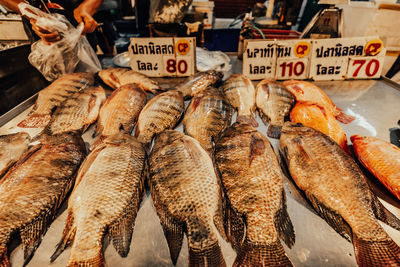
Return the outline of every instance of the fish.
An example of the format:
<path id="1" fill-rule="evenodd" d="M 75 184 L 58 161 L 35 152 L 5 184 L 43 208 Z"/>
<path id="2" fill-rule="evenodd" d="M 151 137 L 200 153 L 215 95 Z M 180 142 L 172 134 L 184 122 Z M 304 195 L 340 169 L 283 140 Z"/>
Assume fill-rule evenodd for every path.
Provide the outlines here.
<path id="1" fill-rule="evenodd" d="M 359 266 L 398 266 L 400 262 L 400 249 L 393 241 L 379 224 L 378 219 L 400 231 L 400 220 L 386 209 L 370 189 L 365 176 L 351 156 L 345 153 L 338 144 L 324 134 L 311 128 L 296 124 L 286 122 L 282 129 L 280 140 L 280 148 L 291 176 L 297 186 L 304 194 L 318 214 L 335 230 L 345 238 L 353 243 L 356 260 Z"/>
<path id="2" fill-rule="evenodd" d="M 185 98 L 191 97 L 195 96 L 210 87 L 217 84 L 218 82 L 222 80 L 223 76 L 222 72 L 220 72 L 213 70 L 207 70 L 209 71 L 199 72 L 187 78 L 181 83 L 174 88 L 182 92 Z"/>
<path id="3" fill-rule="evenodd" d="M 189 256 L 189 266 L 226 266 L 217 237 L 219 232 L 225 238 L 223 225 L 222 204 L 222 196 L 220 184 L 214 170 L 213 163 L 210 157 L 197 140 L 180 132 L 172 130 L 167 130 L 157 135 L 152 151 L 149 157 L 149 180 L 151 195 L 169 247 L 172 263 L 175 265 L 181 249 L 184 232 L 188 238 Z"/>
<path id="4" fill-rule="evenodd" d="M 160 94 L 151 99 L 145 106 L 142 110 L 139 115 L 138 121 L 135 130 L 135 136 L 139 141 L 143 143 L 150 143 L 154 135 L 161 132 L 165 130 L 174 128 L 180 119 L 184 111 L 184 105 L 183 94 L 179 91 L 175 90 L 171 90 Z"/>
<path id="5" fill-rule="evenodd" d="M 0 178 L 19 158 L 23 153 L 27 150 L 31 140 L 30 135 L 25 132 L 16 133 L 5 135 L 0 136 Z"/>
<path id="6" fill-rule="evenodd" d="M 295 235 L 293 226 L 287 211 L 285 194 L 283 186 L 283 178 L 276 154 L 267 138 L 250 125 L 236 122 L 224 131 L 220 139 L 215 144 L 215 157 L 218 169 L 220 173 L 223 187 L 232 209 L 225 228 L 238 253 L 233 266 L 292 266 L 291 262 L 287 256 L 278 238 L 283 239 L 291 248 L 295 240 Z M 229 229 L 238 229 L 230 233 Z"/>
<path id="7" fill-rule="evenodd" d="M 301 103 L 296 103 L 290 113 L 290 120 L 295 123 L 300 123 L 305 126 L 310 127 L 321 132 L 325 134 L 334 140 L 346 153 L 350 154 L 347 142 L 347 137 L 344 131 L 331 112 L 317 105 Z"/>
<path id="8" fill-rule="evenodd" d="M 335 105 L 332 101 L 326 94 L 326 93 L 317 86 L 309 82 L 303 81 L 293 80 L 288 81 L 284 81 L 283 83 L 286 87 L 295 97 L 297 102 L 304 102 L 310 104 L 314 104 L 319 106 L 330 112 L 334 115 L 337 120 L 345 124 L 352 122 L 355 118 L 352 116 L 345 114 L 340 108 Z"/>
<path id="9" fill-rule="evenodd" d="M 67 266 L 105 266 L 102 246 L 102 242 L 107 230 L 117 252 L 123 257 L 128 256 L 135 220 L 144 191 L 144 182 L 143 177 L 145 162 L 145 152 L 142 144 L 130 135 L 120 133 L 108 137 L 91 152 L 82 164 L 78 172 L 75 185 L 68 202 L 68 214 L 61 240 L 58 245 L 55 252 L 51 257 L 51 263 L 68 247 L 72 246 Z"/>
<path id="10" fill-rule="evenodd" d="M 284 122 L 295 102 L 295 99 L 291 92 L 286 89 L 286 88 L 279 83 L 266 79 L 258 83 L 256 87 L 256 105 L 258 109 L 260 117 L 266 126 L 269 124 L 267 131 L 267 134 L 269 137 L 279 139 L 280 135 L 280 131 L 282 127 Z"/>
<path id="11" fill-rule="evenodd" d="M 369 137 L 357 135 L 354 135 L 350 138 L 353 144 L 354 151 L 359 161 L 376 177 L 380 180 L 382 184 L 391 191 L 393 195 L 400 199 L 400 148 L 399 148 L 392 144 L 376 137 Z"/>
<path id="12" fill-rule="evenodd" d="M 100 110 L 98 120 L 97 119 L 96 135 L 101 135 L 102 138 L 120 133 L 130 134 L 136 123 L 140 112 L 146 104 L 147 98 L 146 93 L 136 84 L 128 84 L 116 89 L 107 99 L 105 103 Z"/>
<path id="13" fill-rule="evenodd" d="M 52 135 L 70 131 L 85 131 L 91 124 L 95 122 L 98 116 L 101 105 L 103 104 L 106 98 L 105 91 L 101 86 L 95 87 L 91 86 L 72 95 L 60 106 L 56 108 L 49 123 L 46 127 L 43 132 L 48 135 Z"/>
<path id="14" fill-rule="evenodd" d="M 258 123 L 253 116 L 253 112 L 254 112 L 256 108 L 255 99 L 255 89 L 251 81 L 246 77 L 240 74 L 233 74 L 222 84 L 221 88 L 224 93 L 227 100 L 238 112 L 237 121 L 249 123 L 255 127 L 258 127 Z"/>
<path id="15" fill-rule="evenodd" d="M 78 133 L 74 132 L 59 134 L 47 138 L 45 143 L 41 143 L 32 147 L 13 165 L 0 182 L 0 266 L 10 266 L 9 260 L 7 254 L 7 245 L 14 233 L 18 233 L 21 237 L 24 254 L 24 266 L 29 262 L 40 242 L 46 232 L 48 227 L 55 217 L 64 199 L 72 187 L 74 181 L 75 173 L 86 155 L 86 150 L 84 142 Z"/>
<path id="16" fill-rule="evenodd" d="M 229 103 L 225 99 L 221 91 L 214 87 L 211 87 L 200 95 L 193 97 L 187 109 L 183 120 L 184 132 L 188 135 L 198 140 L 202 147 L 207 151 L 211 153 L 213 149 L 213 140 L 219 137 L 220 133 L 230 125 L 233 113 L 233 109 Z"/>
<path id="17" fill-rule="evenodd" d="M 115 90 L 124 85 L 135 83 L 141 88 L 146 91 L 154 94 L 162 90 L 156 81 L 155 81 L 143 74 L 139 73 L 127 68 L 108 68 L 98 72 L 98 75 L 103 82 Z"/>
<path id="18" fill-rule="evenodd" d="M 90 86 L 94 85 L 94 73 L 74 73 L 72 74 L 67 74 L 62 76 L 56 80 L 47 87 L 39 92 L 35 103 L 32 110 L 25 119 L 18 124 L 18 127 L 27 128 L 44 128 L 49 122 L 54 109 L 61 105 L 65 101 L 73 94 L 82 90 Z"/>

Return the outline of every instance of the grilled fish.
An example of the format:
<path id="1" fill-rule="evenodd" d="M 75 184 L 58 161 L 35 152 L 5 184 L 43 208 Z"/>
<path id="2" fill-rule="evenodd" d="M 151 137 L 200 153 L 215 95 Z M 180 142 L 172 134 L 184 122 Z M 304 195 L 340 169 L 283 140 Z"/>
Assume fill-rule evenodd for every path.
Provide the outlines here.
<path id="1" fill-rule="evenodd" d="M 88 87 L 72 95 L 59 107 L 55 111 L 52 116 L 51 120 L 44 130 L 46 134 L 52 135 L 70 131 L 81 130 L 85 131 L 89 125 L 95 122 L 98 116 L 100 108 L 106 98 L 104 88 L 100 87 Z"/>
<path id="2" fill-rule="evenodd" d="M 347 139 L 346 135 L 344 131 L 333 115 L 330 111 L 316 105 L 300 103 L 296 103 L 294 107 L 290 113 L 290 120 L 295 123 L 300 123 L 305 126 L 310 127 L 321 132 L 325 134 L 334 140 L 338 144 L 350 155 L 350 152 L 347 143 Z"/>
<path id="3" fill-rule="evenodd" d="M 182 83 L 177 85 L 176 89 L 182 92 L 185 98 L 187 97 L 194 96 L 200 93 L 211 86 L 216 84 L 217 83 L 223 78 L 223 74 L 214 70 L 208 70 L 210 71 L 199 72 L 189 77 L 183 82 Z"/>
<path id="4" fill-rule="evenodd" d="M 98 74 L 102 81 L 113 89 L 115 90 L 124 85 L 135 83 L 144 90 L 152 93 L 156 93 L 161 90 L 157 82 L 142 74 L 126 68 L 108 68 L 110 69 L 101 70 Z"/>
<path id="5" fill-rule="evenodd" d="M 224 83 L 221 88 L 224 93 L 227 100 L 234 108 L 238 110 L 237 121 L 242 122 L 247 122 L 257 128 L 258 124 L 254 118 L 253 113 L 256 107 L 255 100 L 255 91 L 254 87 L 252 83 L 249 79 L 244 76 L 240 74 L 232 74 Z"/>
<path id="6" fill-rule="evenodd" d="M 297 186 L 303 191 L 314 208 L 325 221 L 345 238 L 353 241 L 356 259 L 360 266 L 398 266 L 400 262 L 400 249 L 390 238 L 378 222 L 377 218 L 400 230 L 400 221 L 385 208 L 369 188 L 365 177 L 353 159 L 343 151 L 339 145 L 322 133 L 311 128 L 285 122 L 280 139 L 280 144 L 290 173 Z"/>
<path id="7" fill-rule="evenodd" d="M 114 91 L 107 99 L 105 103 L 100 110 L 96 131 L 97 133 L 103 136 L 108 136 L 116 134 L 120 132 L 130 134 L 135 125 L 140 112 L 146 103 L 146 93 L 139 87 L 135 84 L 128 84 L 130 85 L 125 85 Z"/>
<path id="8" fill-rule="evenodd" d="M 38 97 L 32 110 L 26 119 L 25 119 L 18 124 L 19 127 L 28 128 L 38 128 L 45 127 L 49 122 L 51 118 L 51 115 L 55 108 L 59 106 L 73 94 L 82 90 L 85 88 L 94 84 L 94 73 L 74 73 L 62 76 L 52 83 L 47 87 L 39 92 Z"/>
<path id="9" fill-rule="evenodd" d="M 28 148 L 30 141 L 30 137 L 28 133 L 22 132 L 12 134 L 0 136 L 0 178 L 9 168 L 9 167 L 13 165 L 19 158 Z"/>
<path id="10" fill-rule="evenodd" d="M 161 133 L 156 137 L 154 146 L 149 161 L 149 169 L 151 194 L 167 240 L 170 251 L 172 262 L 176 263 L 182 244 L 184 230 L 188 238 L 189 254 L 189 266 L 226 266 L 220 248 L 217 237 L 218 229 L 224 237 L 222 213 L 222 198 L 221 189 L 216 175 L 214 171 L 212 160 L 196 140 L 179 132 L 169 130 Z"/>
<path id="11" fill-rule="evenodd" d="M 226 101 L 222 93 L 216 88 L 212 87 L 201 94 L 193 98 L 192 99 L 188 107 L 183 120 L 184 129 L 185 133 L 197 139 L 201 145 L 206 151 L 211 152 L 213 147 L 212 140 L 218 137 L 223 130 L 230 125 L 233 112 L 233 108 Z"/>
<path id="12" fill-rule="evenodd" d="M 74 175 L 86 153 L 84 142 L 77 133 L 65 133 L 61 135 L 52 136 L 47 139 L 47 143 L 37 145 L 28 150 L 12 168 L 8 171 L 0 182 L 0 266 L 9 266 L 7 251 L 7 245 L 13 232 L 19 232 L 22 240 L 25 264 L 29 262 L 46 231 L 48 226 L 52 221 L 74 181 Z"/>
<path id="13" fill-rule="evenodd" d="M 260 116 L 263 121 L 267 126 L 268 122 L 269 124 L 267 131 L 267 136 L 274 138 L 280 138 L 280 131 L 284 123 L 285 117 L 289 115 L 290 110 L 295 103 L 295 99 L 293 95 L 283 86 L 278 83 L 268 80 L 264 80 L 257 84 L 256 91 L 256 105 L 259 111 Z"/>
<path id="14" fill-rule="evenodd" d="M 221 175 L 223 187 L 233 210 L 228 219 L 227 229 L 238 229 L 228 234 L 232 243 L 237 249 L 238 255 L 233 266 L 288 266 L 292 265 L 279 241 L 280 236 L 291 247 L 294 242 L 294 230 L 286 208 L 286 201 L 283 186 L 283 180 L 279 164 L 274 151 L 269 141 L 251 125 L 236 122 L 224 132 L 215 147 L 216 162 Z"/>
<path id="15" fill-rule="evenodd" d="M 135 131 L 135 136 L 140 142 L 145 143 L 150 143 L 154 135 L 163 131 L 167 129 L 172 129 L 177 123 L 181 117 L 183 113 L 184 109 L 184 103 L 183 96 L 181 92 L 175 90 L 171 90 L 158 95 L 151 99 L 142 110 L 139 116 Z"/>
<path id="16" fill-rule="evenodd" d="M 132 234 L 136 216 L 143 193 L 143 176 L 145 153 L 142 145 L 132 135 L 118 134 L 108 137 L 88 155 L 78 172 L 76 183 L 68 202 L 68 215 L 63 233 L 62 239 L 51 259 L 51 263 L 72 243 L 68 266 L 104 266 L 104 259 L 102 249 L 102 242 L 107 228 L 115 248 L 122 257 L 126 257 L 129 251 Z"/>
<path id="17" fill-rule="evenodd" d="M 283 82 L 286 87 L 295 97 L 297 102 L 303 102 L 309 104 L 314 104 L 319 106 L 323 108 L 328 112 L 332 113 L 338 121 L 346 124 L 352 122 L 355 118 L 342 112 L 342 110 L 335 105 L 332 101 L 326 94 L 325 92 L 315 85 L 309 82 L 292 80 Z"/>
<path id="18" fill-rule="evenodd" d="M 390 144 L 390 143 L 375 137 L 369 137 L 354 135 L 351 138 L 356 156 L 363 165 L 376 177 L 400 200 L 400 149 L 394 145 Z"/>

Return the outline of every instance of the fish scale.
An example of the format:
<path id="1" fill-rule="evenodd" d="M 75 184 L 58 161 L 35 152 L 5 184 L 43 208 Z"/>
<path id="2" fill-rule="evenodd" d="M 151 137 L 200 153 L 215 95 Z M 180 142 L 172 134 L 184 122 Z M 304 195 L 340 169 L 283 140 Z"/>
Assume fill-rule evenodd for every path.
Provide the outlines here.
<path id="1" fill-rule="evenodd" d="M 75 133 L 68 133 L 47 138 L 45 143 L 37 145 L 26 152 L 21 158 L 5 175 L 0 183 L 0 266 L 8 266 L 7 249 L 7 244 L 12 233 L 19 231 L 21 236 L 24 252 L 25 265 L 29 261 L 42 238 L 46 232 L 48 224 L 52 221 L 58 209 L 73 183 L 74 175 L 85 155 L 85 146 L 83 141 L 79 135 Z"/>
<path id="2" fill-rule="evenodd" d="M 214 171 L 212 160 L 196 140 L 177 131 L 164 131 L 156 137 L 154 146 L 149 160 L 150 174 L 149 179 L 152 197 L 169 246 L 172 261 L 175 265 L 182 245 L 183 231 L 187 232 L 189 250 L 189 266 L 226 266 L 217 239 L 218 228 L 223 235 L 222 216 L 222 197 L 219 182 Z"/>
<path id="3" fill-rule="evenodd" d="M 62 252 L 67 247 L 72 243 L 71 252 L 67 266 L 74 266 L 78 264 L 88 266 L 104 265 L 104 258 L 102 250 L 102 241 L 108 228 L 110 237 L 116 249 L 121 256 L 126 257 L 128 253 L 135 219 L 143 193 L 143 176 L 145 156 L 143 146 L 133 136 L 118 134 L 108 137 L 91 152 L 79 170 L 77 176 L 77 181 L 68 203 L 68 216 L 62 239 L 56 251 L 51 258 L 53 262 Z"/>
<path id="4" fill-rule="evenodd" d="M 18 133 L 0 136 L 0 179 L 3 174 L 7 171 L 9 167 L 13 165 L 19 158 L 28 148 L 30 141 L 30 135 L 24 132 L 20 132 Z"/>

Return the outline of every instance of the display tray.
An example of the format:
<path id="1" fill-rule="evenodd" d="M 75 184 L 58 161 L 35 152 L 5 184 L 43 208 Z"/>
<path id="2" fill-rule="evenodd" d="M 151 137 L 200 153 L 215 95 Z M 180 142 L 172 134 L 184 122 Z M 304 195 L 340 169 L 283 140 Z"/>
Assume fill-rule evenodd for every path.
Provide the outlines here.
<path id="1" fill-rule="evenodd" d="M 389 128 L 396 126 L 400 116 L 400 91 L 398 86 L 384 80 L 359 80 L 355 81 L 340 81 L 314 82 L 329 95 L 335 104 L 341 108 L 348 114 L 357 118 L 352 123 L 342 126 L 348 138 L 354 134 L 376 136 L 385 140 L 389 141 Z M 296 238 L 294 246 L 290 249 L 284 245 L 285 250 L 295 266 L 356 266 L 353 246 L 332 229 L 326 222 L 315 213 L 296 188 L 290 178 L 284 177 L 284 181 L 287 198 L 288 212 L 295 228 Z M 106 237 L 104 243 L 106 266 L 172 266 L 166 241 L 152 202 L 149 192 L 147 192 L 136 219 L 130 251 L 126 258 L 121 258 Z M 63 206 L 57 217 L 48 230 L 32 259 L 27 266 L 65 266 L 69 256 L 69 249 L 65 250 L 54 263 L 50 264 L 49 259 L 61 237 L 67 213 L 65 201 Z M 33 136 L 40 132 L 40 128 L 33 130 L 20 128 L 16 126 L 31 110 L 36 97 L 32 97 L 6 114 L 0 117 L 0 134 L 4 134 L 21 131 L 26 131 Z M 368 178 L 374 191 L 385 206 L 400 218 L 400 202 L 372 177 Z M 17 238 L 11 244 L 10 254 L 11 266 L 23 266 L 23 251 L 20 242 Z M 228 266 L 231 266 L 236 256 L 230 245 L 220 238 L 222 251 Z M 187 242 L 186 237 L 176 266 L 187 266 L 188 260 Z M 383 227 L 396 243 L 400 245 L 400 232 L 382 223 Z M 173 87 L 180 79 L 158 79 L 163 87 Z M 92 125 L 83 135 L 83 139 L 89 144 L 93 142 L 92 135 L 95 125 Z M 258 116 L 259 132 L 266 134 L 266 128 Z M 277 153 L 280 141 L 269 138 Z M 182 124 L 176 128 L 182 132 Z"/>

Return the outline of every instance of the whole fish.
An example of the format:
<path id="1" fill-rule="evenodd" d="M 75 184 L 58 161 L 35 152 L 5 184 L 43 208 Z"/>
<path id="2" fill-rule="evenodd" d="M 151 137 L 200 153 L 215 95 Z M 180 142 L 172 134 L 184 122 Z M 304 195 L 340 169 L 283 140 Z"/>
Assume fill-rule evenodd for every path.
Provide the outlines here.
<path id="1" fill-rule="evenodd" d="M 400 148 L 390 143 L 375 137 L 368 137 L 357 135 L 352 135 L 351 139 L 355 153 L 360 162 L 376 177 L 400 200 Z"/>
<path id="2" fill-rule="evenodd" d="M 185 133 L 195 138 L 207 152 L 211 152 L 213 147 L 213 139 L 219 136 L 224 129 L 230 125 L 233 112 L 233 108 L 226 101 L 223 94 L 216 88 L 212 87 L 201 94 L 192 98 L 191 102 L 186 111 L 183 121 L 184 129 Z"/>
<path id="3" fill-rule="evenodd" d="M 99 116 L 97 123 L 96 134 L 100 134 L 103 136 L 108 136 L 116 134 L 120 132 L 130 134 L 136 123 L 140 112 L 146 103 L 146 93 L 139 87 L 135 84 L 128 84 L 130 85 L 125 85 L 114 91 L 107 99 L 105 103 L 100 109 Z"/>
<path id="4" fill-rule="evenodd" d="M 20 234 L 24 251 L 24 266 L 28 263 L 46 232 L 48 226 L 54 218 L 65 197 L 74 183 L 74 175 L 80 164 L 84 159 L 86 152 L 84 143 L 79 134 L 75 133 L 65 133 L 60 135 L 52 136 L 47 139 L 47 143 L 37 145 L 28 150 L 12 168 L 8 171 L 0 182 L 0 266 L 9 266 L 9 262 L 7 254 L 7 246 L 13 233 L 18 232 Z"/>
<path id="5" fill-rule="evenodd" d="M 73 94 L 82 90 L 85 88 L 94 84 L 94 73 L 74 73 L 62 76 L 56 80 L 47 87 L 39 92 L 37 99 L 32 110 L 26 119 L 25 119 L 18 124 L 19 127 L 28 128 L 38 128 L 45 127 L 49 122 L 51 118 L 51 115 L 55 108 L 59 106 Z"/>
<path id="6" fill-rule="evenodd" d="M 295 98 L 285 87 L 278 83 L 265 79 L 260 82 L 256 87 L 256 105 L 259 111 L 260 116 L 263 121 L 265 125 L 269 124 L 267 131 L 267 135 L 272 138 L 280 138 L 280 131 L 284 123 L 285 117 L 289 115 L 290 110 L 295 102 Z"/>
<path id="7" fill-rule="evenodd" d="M 339 145 L 322 133 L 311 128 L 285 122 L 280 139 L 280 143 L 290 174 L 297 185 L 304 193 L 314 208 L 327 223 L 343 236 L 352 241 L 358 266 L 398 266 L 400 262 L 400 249 L 386 233 L 378 222 L 377 218 L 400 230 L 400 221 L 384 207 L 370 189 L 365 177 L 355 162 Z"/>
<path id="8" fill-rule="evenodd" d="M 151 99 L 142 110 L 139 115 L 139 116 L 135 131 L 135 136 L 140 142 L 145 143 L 150 143 L 154 135 L 163 131 L 167 129 L 172 129 L 177 123 L 181 117 L 183 113 L 184 109 L 184 103 L 183 96 L 181 92 L 176 90 L 171 90 L 160 94 Z"/>
<path id="9" fill-rule="evenodd" d="M 309 82 L 303 81 L 292 80 L 283 82 L 286 87 L 295 97 L 297 102 L 304 102 L 308 104 L 314 104 L 319 106 L 323 108 L 334 115 L 337 120 L 341 122 L 346 124 L 352 122 L 355 118 L 342 112 L 342 110 L 335 105 L 332 101 L 326 94 L 326 93 L 317 86 Z"/>
<path id="10" fill-rule="evenodd" d="M 31 139 L 28 133 L 22 132 L 17 133 L 0 136 L 0 178 L 9 168 L 9 167 L 13 165 L 19 158 L 28 148 Z"/>
<path id="11" fill-rule="evenodd" d="M 290 120 L 295 123 L 300 123 L 305 126 L 310 127 L 321 132 L 325 134 L 331 138 L 349 154 L 350 152 L 347 143 L 347 137 L 344 131 L 333 115 L 330 111 L 316 105 L 301 103 L 296 103 L 291 112 L 290 113 Z"/>
<path id="12" fill-rule="evenodd" d="M 106 98 L 104 89 L 100 86 L 96 87 L 88 87 L 72 95 L 59 107 L 55 110 L 49 123 L 44 130 L 45 133 L 52 135 L 70 131 L 81 130 L 85 131 L 89 126 L 91 124 L 95 122 L 98 116 L 100 108 Z"/>
<path id="13" fill-rule="evenodd" d="M 151 79 L 145 75 L 134 71 L 130 69 L 126 68 L 107 68 L 109 69 L 101 70 L 98 74 L 102 81 L 113 89 L 115 90 L 124 85 L 135 83 L 144 90 L 152 93 L 156 93 L 161 90 L 157 82 Z"/>
<path id="14" fill-rule="evenodd" d="M 222 211 L 222 197 L 220 185 L 214 170 L 213 163 L 206 151 L 201 147 L 198 141 L 180 132 L 171 130 L 160 133 L 155 139 L 154 146 L 149 159 L 149 176 L 151 193 L 170 251 L 172 261 L 175 265 L 181 249 L 184 231 L 188 239 L 189 255 L 189 266 L 226 266 L 217 238 L 218 229 L 224 237 Z"/>
<path id="15" fill-rule="evenodd" d="M 283 238 L 290 248 L 294 243 L 294 233 L 293 226 L 287 212 L 285 194 L 283 187 L 283 179 L 278 161 L 274 151 L 269 141 L 251 125 L 236 122 L 224 132 L 215 147 L 215 156 L 217 165 L 220 172 L 224 189 L 233 210 L 230 214 L 226 229 L 241 229 L 228 234 L 238 253 L 237 257 L 233 266 L 292 266 L 278 238 Z M 241 219 L 241 224 L 234 223 Z"/>
<path id="16" fill-rule="evenodd" d="M 68 266 L 104 266 L 104 259 L 102 247 L 102 242 L 107 230 L 117 252 L 123 257 L 128 256 L 136 216 L 142 198 L 144 186 L 143 177 L 145 154 L 142 144 L 130 135 L 118 134 L 108 137 L 88 155 L 78 172 L 75 186 L 68 201 L 68 215 L 61 241 L 51 259 L 52 263 L 68 246 L 72 245 Z"/>
<path id="17" fill-rule="evenodd" d="M 219 82 L 223 77 L 223 74 L 214 70 L 208 70 L 210 71 L 199 72 L 189 77 L 183 82 L 177 85 L 176 89 L 182 92 L 185 98 L 186 97 L 195 96 L 203 91 Z"/>
<path id="18" fill-rule="evenodd" d="M 237 121 L 242 122 L 247 122 L 257 128 L 258 124 L 252 115 L 256 107 L 255 100 L 255 89 L 251 81 L 251 80 L 240 74 L 232 74 L 224 83 L 221 88 L 224 93 L 227 100 L 238 112 Z"/>

